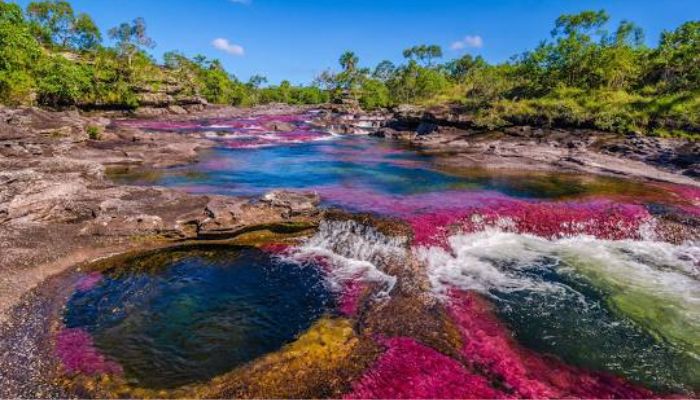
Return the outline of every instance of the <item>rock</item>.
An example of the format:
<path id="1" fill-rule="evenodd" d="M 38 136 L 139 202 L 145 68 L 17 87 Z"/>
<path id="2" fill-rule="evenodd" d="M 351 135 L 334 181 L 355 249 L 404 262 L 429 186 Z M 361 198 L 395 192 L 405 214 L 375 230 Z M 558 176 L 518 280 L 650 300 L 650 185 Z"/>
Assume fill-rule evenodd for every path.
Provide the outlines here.
<path id="1" fill-rule="evenodd" d="M 273 207 L 280 207 L 288 210 L 290 215 L 300 215 L 314 213 L 317 209 L 317 207 L 320 203 L 320 196 L 314 192 L 297 192 L 282 190 L 276 190 L 264 195 L 261 201 L 269 204 Z"/>
<path id="2" fill-rule="evenodd" d="M 421 122 L 416 131 L 418 135 L 427 135 L 437 131 L 439 127 L 438 126 L 437 124 L 425 122 Z"/>
<path id="3" fill-rule="evenodd" d="M 171 105 L 167 107 L 167 108 L 170 113 L 177 115 L 181 115 L 188 114 L 188 112 L 186 109 L 179 105 Z"/>
<path id="4" fill-rule="evenodd" d="M 164 108 L 169 106 L 175 104 L 175 99 L 174 97 L 162 92 L 149 92 L 145 93 L 140 93 L 138 96 L 138 102 L 141 107 L 155 107 Z"/>
<path id="5" fill-rule="evenodd" d="M 272 121 L 264 125 L 266 128 L 272 131 L 281 132 L 287 132 L 291 131 L 295 129 L 295 126 L 289 123 L 280 121 Z"/>
<path id="6" fill-rule="evenodd" d="M 166 108 L 156 107 L 152 107 L 140 107 L 134 110 L 133 114 L 137 117 L 144 118 L 159 117 L 164 116 L 169 114 L 169 110 Z"/>

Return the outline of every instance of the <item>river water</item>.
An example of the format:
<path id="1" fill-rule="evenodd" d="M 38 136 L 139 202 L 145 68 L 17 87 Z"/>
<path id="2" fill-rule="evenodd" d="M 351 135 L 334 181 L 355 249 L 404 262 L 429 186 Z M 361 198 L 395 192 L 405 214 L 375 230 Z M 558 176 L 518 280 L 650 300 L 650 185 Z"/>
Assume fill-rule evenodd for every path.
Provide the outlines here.
<path id="1" fill-rule="evenodd" d="M 127 184 L 168 186 L 195 193 L 257 196 L 273 189 L 310 190 L 320 193 L 324 206 L 394 218 L 408 225 L 413 232 L 407 243 L 354 223 L 325 222 L 307 243 L 280 256 L 281 263 L 322 258 L 329 289 L 342 292 L 357 283 L 378 285 L 375 302 L 391 297 L 399 278 L 386 271 L 377 260 L 390 254 L 422 264 L 428 284 L 425 294 L 444 304 L 466 341 L 459 357 L 437 363 L 440 383 L 419 375 L 401 392 L 381 391 L 395 379 L 399 388 L 394 349 L 406 348 L 402 356 L 416 353 L 416 360 L 445 356 L 409 337 L 380 339 L 387 351 L 365 376 L 353 383 L 351 397 L 498 397 L 631 396 L 673 393 L 687 395 L 700 391 L 700 244 L 690 241 L 666 240 L 666 220 L 696 221 L 700 214 L 700 189 L 583 175 L 459 168 L 447 162 L 449 154 L 429 154 L 397 142 L 362 136 L 334 136 L 309 125 L 310 114 L 193 121 L 184 123 L 128 121 L 122 123 L 148 130 L 199 133 L 218 141 L 220 146 L 204 152 L 198 164 L 156 171 L 115 171 L 111 178 Z M 158 285 L 183 278 L 177 268 L 170 266 L 166 275 L 146 284 L 134 278 L 101 280 L 92 296 L 133 289 L 132 285 Z M 319 291 L 320 300 L 298 309 L 308 310 L 291 323 L 301 326 L 290 330 L 285 323 L 271 351 L 308 326 L 329 303 Z M 480 386 L 483 376 L 464 377 L 447 368 L 464 368 L 465 362 L 481 364 L 479 371 L 487 370 L 491 384 Z M 66 322 L 73 328 L 94 329 L 101 311 L 92 309 L 94 320 L 82 322 L 69 312 Z M 154 323 L 151 303 L 131 318 L 136 327 Z M 211 377 L 233 365 L 222 360 L 212 367 L 216 371 L 183 378 L 184 382 Z M 226 298 L 223 314 L 236 310 L 222 288 L 212 294 L 214 299 Z M 95 342 L 115 350 L 114 337 L 95 334 Z M 90 291 L 77 294 L 69 310 L 79 311 Z M 270 122 L 285 122 L 287 129 L 272 132 Z M 122 323 L 109 326 L 122 337 L 127 330 Z M 230 356 L 248 360 L 265 352 L 261 350 L 248 354 Z M 252 333 L 235 333 L 237 343 L 244 343 Z M 281 318 L 265 303 L 266 318 Z M 293 292 L 311 289 L 295 281 Z M 259 286 L 274 291 L 281 282 Z M 178 349 L 182 360 L 192 348 Z M 185 285 L 201 297 L 202 288 Z M 240 279 L 240 275 L 218 277 L 213 279 Z M 153 373 L 146 367 L 133 375 Z M 628 384 L 642 392 L 624 391 Z M 206 308 L 205 312 L 215 316 L 217 311 Z M 416 361 L 415 368 L 427 368 Z"/>

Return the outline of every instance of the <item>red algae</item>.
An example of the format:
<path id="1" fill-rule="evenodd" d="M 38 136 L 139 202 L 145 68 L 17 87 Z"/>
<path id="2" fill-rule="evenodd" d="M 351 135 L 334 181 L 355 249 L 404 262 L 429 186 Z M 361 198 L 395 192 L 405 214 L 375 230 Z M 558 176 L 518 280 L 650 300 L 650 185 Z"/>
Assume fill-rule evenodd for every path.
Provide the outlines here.
<path id="1" fill-rule="evenodd" d="M 497 379 L 518 398 L 559 398 L 572 397 L 595 398 L 647 398 L 654 397 L 653 392 L 633 385 L 611 375 L 590 372 L 566 365 L 557 360 L 526 349 L 517 344 L 508 330 L 494 314 L 486 300 L 474 293 L 452 291 L 448 310 L 465 340 L 461 354 L 475 366 Z"/>
<path id="2" fill-rule="evenodd" d="M 355 280 L 356 281 L 349 281 L 344 284 L 339 300 L 338 309 L 343 316 L 351 317 L 356 316 L 358 312 L 361 298 L 367 287 L 367 285 L 359 281 Z"/>
<path id="3" fill-rule="evenodd" d="M 601 239 L 617 240 L 626 239 L 639 239 L 641 226 L 653 218 L 643 205 L 619 203 L 605 198 L 594 198 L 578 201 L 531 201 L 511 198 L 495 192 L 481 191 L 446 191 L 404 196 L 385 195 L 370 190 L 326 187 L 317 190 L 324 200 L 356 209 L 402 218 L 411 224 L 414 232 L 414 245 L 439 245 L 445 242 L 451 229 L 458 228 L 465 232 L 475 232 L 490 227 L 497 227 L 510 232 L 531 234 L 548 238 L 555 238 L 579 235 L 591 235 Z"/>
<path id="4" fill-rule="evenodd" d="M 122 374 L 122 369 L 117 363 L 107 360 L 94 345 L 92 338 L 88 332 L 82 329 L 77 328 L 75 329 L 63 329 L 56 335 L 55 342 L 55 350 L 57 355 L 67 372 L 89 375 L 104 374 Z"/>
<path id="5" fill-rule="evenodd" d="M 641 227 L 653 218 L 644 206 L 630 204 L 620 204 L 602 199 L 596 199 L 579 202 L 532 202 L 509 200 L 481 207 L 476 207 L 459 210 L 447 210 L 409 217 L 408 221 L 414 229 L 414 245 L 438 245 L 446 241 L 450 226 L 456 226 L 463 232 L 471 233 L 494 227 L 510 232 L 531 234 L 552 239 L 580 235 L 589 235 L 601 239 L 615 240 L 632 239 L 641 239 Z"/>
<path id="6" fill-rule="evenodd" d="M 267 115 L 244 118 L 226 118 L 180 121 L 137 120 L 119 121 L 117 125 L 137 128 L 157 132 L 202 133 L 211 138 L 220 140 L 223 147 L 235 149 L 253 148 L 284 144 L 301 143 L 331 137 L 328 133 L 312 129 L 306 122 L 311 116 L 304 114 L 295 114 L 291 115 Z"/>
<path id="7" fill-rule="evenodd" d="M 284 243 L 268 243 L 261 246 L 260 245 L 260 249 L 268 253 L 272 254 L 276 254 L 283 255 L 288 253 L 292 247 L 292 245 Z"/>
<path id="8" fill-rule="evenodd" d="M 470 371 L 458 362 L 410 338 L 400 337 L 380 340 L 381 344 L 386 347 L 386 351 L 373 366 L 357 381 L 352 386 L 352 392 L 346 395 L 347 399 L 388 398 L 440 398 L 445 399 L 466 398 L 503 398 L 508 397 L 502 392 L 493 388 L 485 378 Z"/>

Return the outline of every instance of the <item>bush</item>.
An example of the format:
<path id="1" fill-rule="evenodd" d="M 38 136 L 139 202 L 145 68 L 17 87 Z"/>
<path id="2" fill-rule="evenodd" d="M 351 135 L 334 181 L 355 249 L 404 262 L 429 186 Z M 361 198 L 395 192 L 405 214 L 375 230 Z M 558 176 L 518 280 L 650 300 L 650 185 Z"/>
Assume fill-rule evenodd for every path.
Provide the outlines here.
<path id="1" fill-rule="evenodd" d="M 86 132 L 87 130 L 88 137 L 92 140 L 100 140 L 101 138 L 101 130 L 99 127 L 93 126 L 88 126 Z"/>
<path id="2" fill-rule="evenodd" d="M 361 91 L 361 95 L 359 101 L 362 107 L 370 110 L 389 106 L 391 102 L 389 90 L 383 82 L 373 79 L 368 79 L 362 84 Z"/>
<path id="3" fill-rule="evenodd" d="M 72 105 L 81 103 L 90 89 L 91 78 L 90 73 L 83 65 L 70 61 L 61 56 L 53 56 L 45 59 L 40 65 L 37 70 L 38 78 L 38 100 L 40 104 L 55 107 Z"/>

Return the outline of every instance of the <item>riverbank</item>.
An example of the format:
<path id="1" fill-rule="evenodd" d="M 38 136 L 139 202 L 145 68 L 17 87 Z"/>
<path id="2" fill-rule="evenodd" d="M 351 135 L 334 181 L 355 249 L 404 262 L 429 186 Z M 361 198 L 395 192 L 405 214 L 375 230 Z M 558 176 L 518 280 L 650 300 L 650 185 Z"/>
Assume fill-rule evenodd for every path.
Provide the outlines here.
<path id="1" fill-rule="evenodd" d="M 534 125 L 516 124 L 499 129 L 487 129 L 479 126 L 469 112 L 457 106 L 446 106 L 425 108 L 405 106 L 396 109 L 386 116 L 384 127 L 376 131 L 373 135 L 405 141 L 431 152 L 454 153 L 453 159 L 447 162 L 451 165 L 472 166 L 493 169 L 526 169 L 579 172 L 633 178 L 639 178 L 694 185 L 700 172 L 700 143 L 681 138 L 661 138 L 632 133 L 625 135 L 591 129 L 543 124 Z"/>

